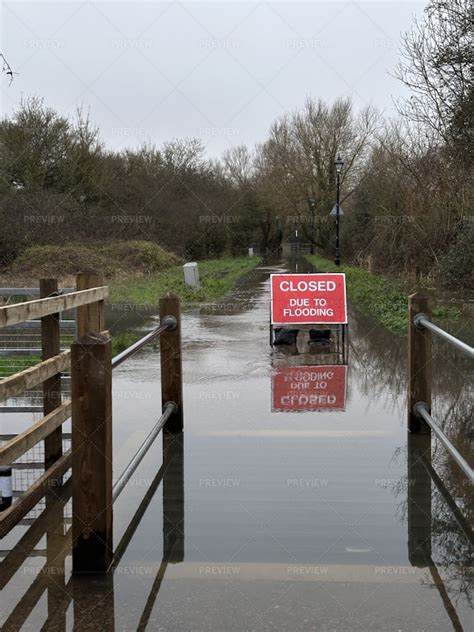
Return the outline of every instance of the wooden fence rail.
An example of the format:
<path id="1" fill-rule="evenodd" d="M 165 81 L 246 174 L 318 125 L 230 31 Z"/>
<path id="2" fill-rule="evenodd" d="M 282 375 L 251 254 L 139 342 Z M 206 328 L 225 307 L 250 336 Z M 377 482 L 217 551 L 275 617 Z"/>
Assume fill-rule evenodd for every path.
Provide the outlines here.
<path id="1" fill-rule="evenodd" d="M 76 308 L 103 301 L 108 295 L 108 287 L 97 287 L 86 290 L 66 294 L 62 296 L 38 299 L 37 300 L 14 304 L 0 307 L 0 327 L 4 327 L 13 325 Z"/>
<path id="2" fill-rule="evenodd" d="M 0 465 L 9 465 L 24 454 L 40 441 L 46 438 L 66 421 L 71 415 L 71 402 L 69 401 L 61 405 L 50 413 L 31 426 L 26 429 L 4 444 L 0 449 Z"/>
<path id="3" fill-rule="evenodd" d="M 0 381 L 0 401 L 13 397 L 21 393 L 31 389 L 44 382 L 58 373 L 65 371 L 70 367 L 70 350 L 67 350 L 36 365 L 6 378 Z"/>

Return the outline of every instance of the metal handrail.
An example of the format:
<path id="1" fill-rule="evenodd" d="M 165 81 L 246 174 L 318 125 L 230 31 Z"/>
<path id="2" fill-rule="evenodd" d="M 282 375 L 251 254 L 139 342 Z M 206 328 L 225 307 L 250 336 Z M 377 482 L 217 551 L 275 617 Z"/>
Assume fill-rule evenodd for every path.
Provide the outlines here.
<path id="1" fill-rule="evenodd" d="M 177 405 L 173 402 L 166 402 L 163 407 L 163 413 L 140 447 L 130 461 L 126 468 L 113 486 L 112 495 L 113 503 L 115 501 L 123 490 L 150 447 L 170 416 L 177 411 Z"/>
<path id="2" fill-rule="evenodd" d="M 445 340 L 454 346 L 468 354 L 472 358 L 474 358 L 474 348 L 439 327 L 432 322 L 426 314 L 420 313 L 414 317 L 414 323 L 417 328 L 425 328 L 429 330 Z"/>
<path id="3" fill-rule="evenodd" d="M 177 324 L 176 318 L 173 316 L 166 316 L 162 321 L 161 325 L 150 332 L 123 351 L 116 355 L 112 360 L 112 369 L 117 367 L 139 350 L 166 331 L 168 330 L 172 331 L 176 328 Z"/>
<path id="4" fill-rule="evenodd" d="M 414 407 L 415 414 L 423 419 L 429 426 L 440 440 L 456 462 L 471 482 L 474 482 L 474 471 L 457 449 L 451 442 L 440 427 L 431 416 L 427 405 L 423 402 L 419 402 Z"/>
<path id="5" fill-rule="evenodd" d="M 117 499 L 159 433 L 163 428 L 170 416 L 178 410 L 176 402 L 166 402 L 163 406 L 163 413 L 121 475 L 113 486 L 112 495 L 113 503 Z M 112 369 L 117 367 L 147 344 L 168 330 L 171 331 L 177 327 L 177 321 L 174 316 L 168 315 L 163 318 L 160 325 L 127 348 L 112 359 Z"/>

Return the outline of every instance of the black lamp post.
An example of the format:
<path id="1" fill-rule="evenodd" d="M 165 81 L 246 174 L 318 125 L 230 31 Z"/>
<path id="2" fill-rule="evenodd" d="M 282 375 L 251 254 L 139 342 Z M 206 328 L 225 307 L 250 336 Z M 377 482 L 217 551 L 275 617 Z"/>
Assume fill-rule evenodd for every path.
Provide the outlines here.
<path id="1" fill-rule="evenodd" d="M 339 237 L 340 229 L 340 177 L 344 163 L 339 153 L 335 161 L 336 177 L 336 243 L 335 264 L 340 267 L 340 241 Z"/>
<path id="2" fill-rule="evenodd" d="M 315 221 L 316 201 L 313 197 L 309 197 L 307 201 L 311 215 L 311 225 L 310 248 L 310 253 L 314 255 L 314 249 L 315 227 Z"/>

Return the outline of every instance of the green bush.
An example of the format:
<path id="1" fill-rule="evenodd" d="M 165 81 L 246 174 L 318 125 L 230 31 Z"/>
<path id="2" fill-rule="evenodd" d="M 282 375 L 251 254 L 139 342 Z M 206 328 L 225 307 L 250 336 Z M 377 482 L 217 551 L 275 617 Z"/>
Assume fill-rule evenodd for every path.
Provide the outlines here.
<path id="1" fill-rule="evenodd" d="M 165 250 L 156 244 L 144 241 L 86 244 L 65 244 L 60 246 L 50 245 L 37 245 L 26 248 L 20 256 L 16 258 L 8 271 L 14 274 L 21 275 L 47 276 L 58 277 L 74 274 L 88 268 L 92 268 L 103 274 L 107 278 L 129 274 L 147 274 L 159 272 L 177 264 L 179 260 L 175 255 Z"/>
<path id="2" fill-rule="evenodd" d="M 140 272 L 147 274 L 158 272 L 178 264 L 180 259 L 156 244 L 150 242 L 140 241 L 132 241 L 128 242 L 117 242 L 99 247 L 99 254 L 108 258 L 116 260 L 124 272 L 130 271 L 135 272 Z"/>
<path id="3" fill-rule="evenodd" d="M 474 289 L 474 224 L 470 223 L 460 229 L 456 239 L 439 261 L 439 276 L 444 287 L 448 287 L 454 289 Z"/>

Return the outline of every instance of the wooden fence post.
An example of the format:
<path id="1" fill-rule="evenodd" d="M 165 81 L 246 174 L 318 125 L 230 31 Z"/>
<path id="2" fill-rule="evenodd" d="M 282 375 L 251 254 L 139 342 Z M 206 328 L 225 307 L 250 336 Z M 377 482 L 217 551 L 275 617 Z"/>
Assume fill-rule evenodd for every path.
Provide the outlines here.
<path id="1" fill-rule="evenodd" d="M 72 390 L 72 432 L 73 504 L 72 508 L 73 522 L 73 572 L 78 573 L 107 572 L 113 559 L 112 507 L 112 387 L 111 342 L 108 332 L 86 334 L 73 343 L 71 350 Z"/>
<path id="2" fill-rule="evenodd" d="M 46 360 L 60 353 L 60 313 L 55 313 L 41 318 L 41 338 L 42 360 Z M 56 374 L 43 382 L 43 415 L 45 416 L 61 405 L 61 373 Z M 62 445 L 62 426 L 60 426 L 44 439 L 44 451 L 45 469 L 48 469 L 57 459 L 61 457 L 63 452 Z M 58 291 L 58 279 L 48 278 L 40 280 L 40 298 L 45 298 Z M 61 480 L 56 482 L 61 485 Z"/>
<path id="3" fill-rule="evenodd" d="M 431 318 L 430 298 L 424 293 L 416 293 L 409 296 L 408 317 L 409 321 L 408 326 L 408 431 L 413 432 L 430 432 L 429 428 L 425 422 L 414 413 L 415 404 L 423 401 L 431 412 L 431 334 L 429 330 L 415 325 L 414 320 L 417 314 L 422 313 Z"/>
<path id="4" fill-rule="evenodd" d="M 408 553 L 409 561 L 413 566 L 422 568 L 431 565 L 432 515 L 431 477 L 423 462 L 424 458 L 431 466 L 431 436 L 426 433 L 412 433 L 408 435 L 407 452 L 408 461 L 407 476 L 407 515 L 408 537 Z"/>
<path id="5" fill-rule="evenodd" d="M 173 434 L 164 430 L 162 447 L 165 470 L 162 483 L 163 503 L 163 559 L 171 563 L 177 563 L 184 561 L 184 534 L 185 524 L 184 511 L 185 507 L 184 500 L 184 434 Z"/>
<path id="6" fill-rule="evenodd" d="M 78 337 L 91 332 L 99 333 L 105 330 L 105 308 L 104 301 L 102 300 L 86 305 L 77 308 L 77 333 Z M 76 275 L 76 289 L 79 291 L 103 286 L 103 276 L 92 270 L 87 270 Z"/>
<path id="7" fill-rule="evenodd" d="M 169 293 L 160 299 L 160 320 L 162 324 L 166 316 L 172 316 L 177 321 L 174 329 L 165 331 L 160 338 L 161 376 L 162 404 L 172 401 L 177 405 L 177 409 L 168 420 L 164 428 L 166 431 L 176 433 L 183 431 L 183 402 L 182 369 L 181 330 L 180 301 L 178 296 Z"/>

